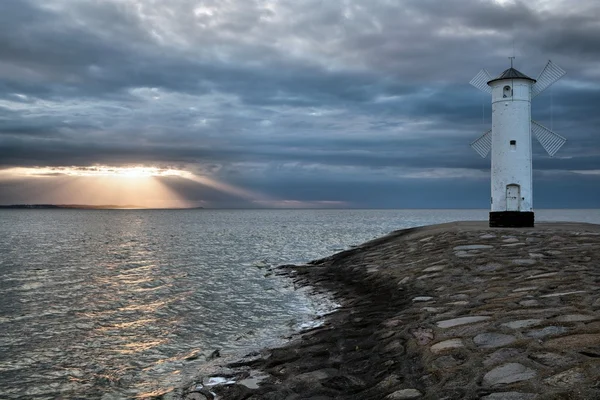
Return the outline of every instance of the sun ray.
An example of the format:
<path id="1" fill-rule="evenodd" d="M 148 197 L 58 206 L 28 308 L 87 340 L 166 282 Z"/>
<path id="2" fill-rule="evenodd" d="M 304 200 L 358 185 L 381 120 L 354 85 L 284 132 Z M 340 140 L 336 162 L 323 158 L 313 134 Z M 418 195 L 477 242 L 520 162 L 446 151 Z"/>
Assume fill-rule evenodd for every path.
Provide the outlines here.
<path id="1" fill-rule="evenodd" d="M 267 196 L 258 192 L 245 189 L 223 182 L 218 181 L 212 178 L 206 176 L 196 175 L 189 172 L 180 176 L 183 178 L 192 181 L 211 188 L 223 193 L 229 194 L 239 198 L 255 201 L 267 201 L 272 200 Z"/>
<path id="2" fill-rule="evenodd" d="M 42 183 L 45 190 L 37 195 L 44 203 L 90 205 L 97 206 L 108 205 L 122 207 L 149 208 L 185 208 L 195 206 L 158 179 L 158 177 L 174 177 L 181 176 L 188 172 L 172 169 L 140 166 L 126 167 L 93 166 L 91 167 L 56 167 L 16 168 L 0 171 L 0 178 L 25 177 L 28 182 Z"/>
<path id="3" fill-rule="evenodd" d="M 69 205 L 108 206 L 123 208 L 187 208 L 201 206 L 218 206 L 223 205 L 206 199 L 192 201 L 179 194 L 172 184 L 177 179 L 192 182 L 206 188 L 246 201 L 245 206 L 265 208 L 326 208 L 348 206 L 346 202 L 326 200 L 303 200 L 275 198 L 259 192 L 250 190 L 206 176 L 179 169 L 142 166 L 141 165 L 121 167 L 101 165 L 89 166 L 16 168 L 0 170 L 0 181 L 24 178 L 29 187 L 37 189 L 29 195 L 39 200 L 27 203 Z"/>

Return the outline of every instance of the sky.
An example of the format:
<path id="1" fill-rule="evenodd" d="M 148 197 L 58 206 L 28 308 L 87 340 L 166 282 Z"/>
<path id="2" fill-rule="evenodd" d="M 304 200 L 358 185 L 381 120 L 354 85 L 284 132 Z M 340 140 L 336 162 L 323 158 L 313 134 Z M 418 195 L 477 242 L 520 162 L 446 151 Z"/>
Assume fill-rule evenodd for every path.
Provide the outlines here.
<path id="1" fill-rule="evenodd" d="M 488 208 L 490 195 L 490 158 L 482 159 L 468 145 L 491 127 L 490 97 L 468 83 L 484 67 L 495 77 L 509 66 L 509 56 L 516 55 L 515 68 L 535 79 L 549 58 L 568 73 L 533 101 L 532 117 L 569 140 L 553 159 L 534 142 L 534 208 L 600 208 L 600 1 L 589 0 L 241 0 L 2 0 L 0 6 L 0 204 L 32 203 L 136 205 L 150 207 L 183 207 Z"/>

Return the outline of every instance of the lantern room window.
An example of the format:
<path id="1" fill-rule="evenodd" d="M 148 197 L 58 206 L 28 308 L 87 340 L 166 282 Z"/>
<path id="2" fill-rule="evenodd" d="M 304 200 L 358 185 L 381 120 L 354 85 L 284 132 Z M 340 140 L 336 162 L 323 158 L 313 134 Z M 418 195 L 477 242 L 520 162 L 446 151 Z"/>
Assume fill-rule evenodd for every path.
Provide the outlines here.
<path id="1" fill-rule="evenodd" d="M 512 97 L 513 93 L 511 86 L 507 85 L 503 87 L 503 98 L 505 98 Z"/>

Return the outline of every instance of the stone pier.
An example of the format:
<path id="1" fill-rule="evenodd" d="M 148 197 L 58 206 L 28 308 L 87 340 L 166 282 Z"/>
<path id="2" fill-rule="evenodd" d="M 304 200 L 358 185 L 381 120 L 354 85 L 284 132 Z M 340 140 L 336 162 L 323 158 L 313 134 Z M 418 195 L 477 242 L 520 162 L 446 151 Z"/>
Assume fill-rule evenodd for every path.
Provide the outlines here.
<path id="1" fill-rule="evenodd" d="M 548 399 L 600 399 L 600 225 L 573 223 L 537 223 L 535 228 L 488 228 L 486 222 L 461 222 L 403 230 L 305 266 L 288 266 L 278 269 L 297 283 L 332 293 L 343 306 L 325 318 L 323 326 L 299 335 L 285 347 L 265 350 L 258 354 L 225 367 L 219 372 L 232 378 L 227 384 L 204 389 L 192 384 L 181 396 L 186 399 L 208 399 L 214 391 L 220 399 L 358 399 L 485 399 L 489 400 Z M 251 387 L 243 381 L 256 376 L 262 378 Z"/>

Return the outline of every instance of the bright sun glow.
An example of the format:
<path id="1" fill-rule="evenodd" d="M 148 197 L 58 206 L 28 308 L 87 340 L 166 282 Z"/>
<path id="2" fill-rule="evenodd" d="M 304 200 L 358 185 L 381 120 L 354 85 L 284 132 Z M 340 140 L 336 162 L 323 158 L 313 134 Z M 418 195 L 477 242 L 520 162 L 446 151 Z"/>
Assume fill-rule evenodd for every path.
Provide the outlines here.
<path id="1" fill-rule="evenodd" d="M 138 165 L 123 167 L 98 165 L 87 166 L 15 168 L 0 170 L 0 179 L 17 179 L 21 177 L 38 180 L 41 187 L 47 188 L 36 196 L 44 202 L 56 204 L 118 205 L 122 206 L 160 208 L 203 206 L 208 204 L 203 200 L 195 200 L 192 204 L 171 186 L 168 179 L 180 179 L 241 199 L 262 202 L 271 200 L 264 195 L 235 186 L 205 175 L 197 175 L 188 171 L 170 168 L 152 167 Z"/>
<path id="2" fill-rule="evenodd" d="M 105 206 L 109 205 L 124 208 L 181 208 L 202 206 L 213 207 L 221 205 L 200 198 L 205 190 L 216 191 L 261 207 L 305 208 L 343 206 L 344 202 L 330 201 L 305 201 L 276 199 L 259 192 L 253 191 L 218 180 L 214 177 L 173 168 L 151 167 L 141 165 L 122 167 L 95 165 L 97 166 L 40 167 L 0 169 L 0 181 L 23 181 L 28 194 L 14 203 L 35 204 L 48 204 Z M 191 202 L 180 189 L 183 185 L 188 187 L 198 185 L 196 189 L 199 195 Z"/>
<path id="3" fill-rule="evenodd" d="M 26 168 L 14 168 L 5 171 L 18 175 L 37 177 L 52 177 L 56 176 L 77 177 L 90 177 L 118 179 L 129 178 L 134 178 L 137 183 L 139 183 L 150 178 L 165 177 L 177 177 L 189 180 L 211 188 L 221 192 L 230 194 L 237 197 L 252 200 L 266 200 L 261 194 L 243 189 L 217 180 L 206 176 L 196 175 L 187 171 L 167 168 L 136 166 L 124 167 L 102 166 L 93 166 L 89 167 L 48 167 Z"/>
<path id="4" fill-rule="evenodd" d="M 189 179 L 195 175 L 186 171 L 166 168 L 139 166 L 115 167 L 114 166 L 89 166 L 13 168 L 0 171 L 0 179 L 28 179 L 28 187 L 39 188 L 31 200 L 23 201 L 27 203 L 75 204 L 101 206 L 108 205 L 129 208 L 176 208 L 196 206 L 202 203 L 190 203 L 160 178 L 164 177 Z"/>
<path id="5" fill-rule="evenodd" d="M 90 167 L 50 167 L 28 168 L 15 168 L 10 170 L 13 174 L 31 176 L 55 176 L 64 175 L 62 176 L 101 177 L 132 178 L 142 178 L 168 176 L 188 177 L 193 175 L 187 171 L 165 168 L 138 166 L 123 167 L 101 166 L 92 166 Z"/>

